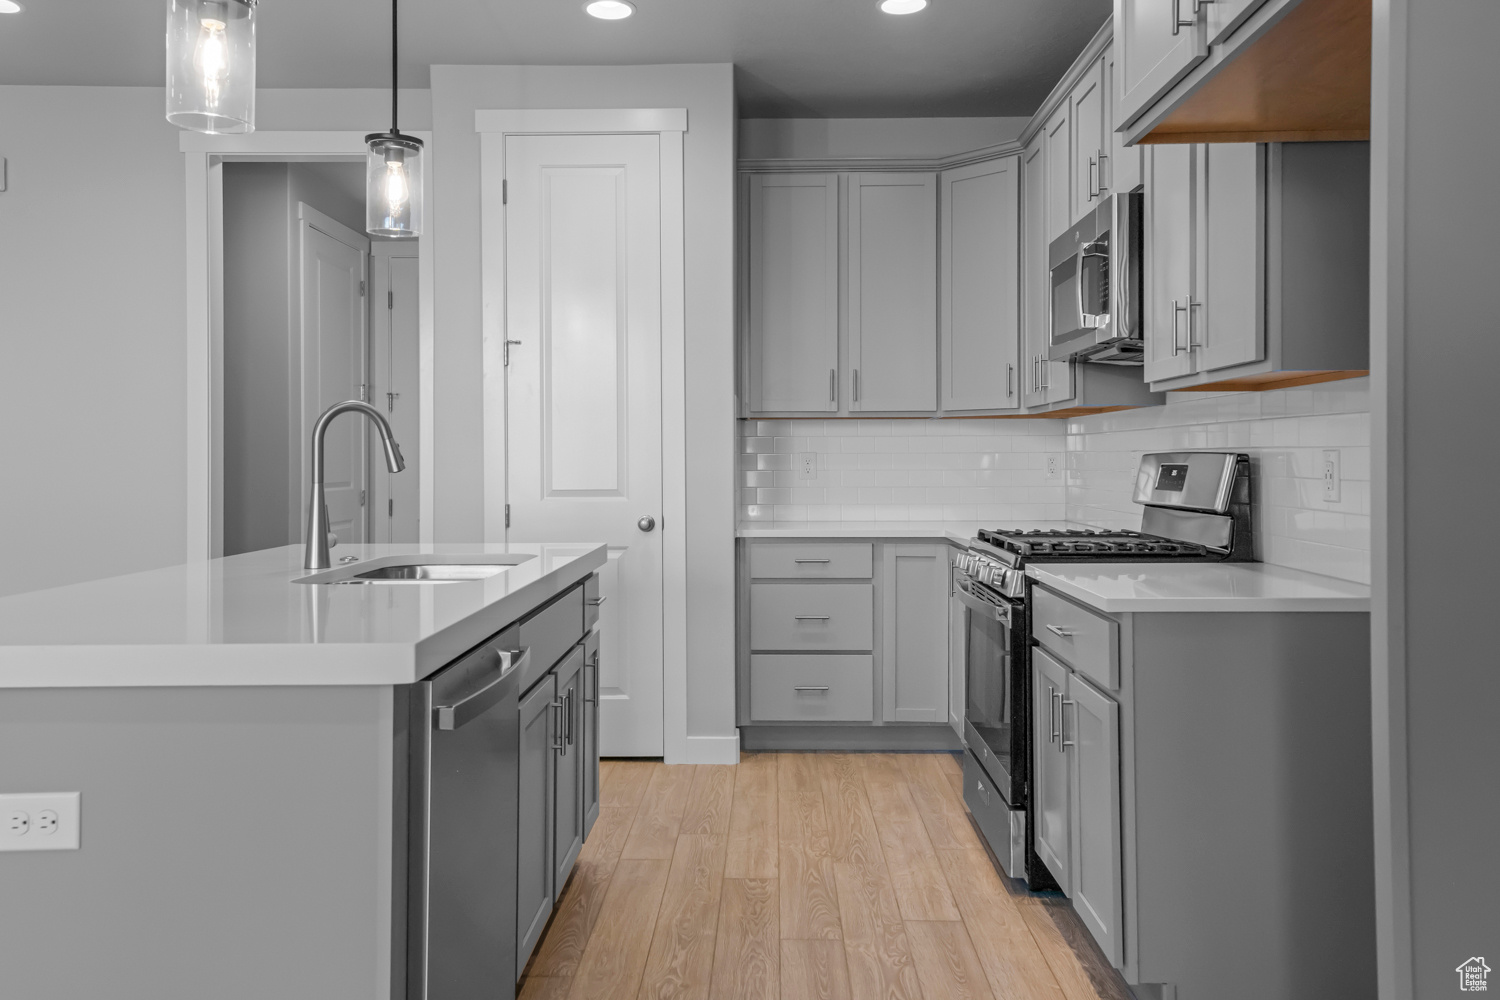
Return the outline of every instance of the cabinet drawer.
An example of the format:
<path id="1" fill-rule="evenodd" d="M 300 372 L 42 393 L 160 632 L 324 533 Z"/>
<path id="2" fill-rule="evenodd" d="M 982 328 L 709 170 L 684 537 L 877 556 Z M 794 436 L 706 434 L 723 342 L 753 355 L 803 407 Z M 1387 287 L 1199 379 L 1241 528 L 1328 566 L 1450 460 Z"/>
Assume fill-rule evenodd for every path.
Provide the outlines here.
<path id="1" fill-rule="evenodd" d="M 1032 633 L 1038 642 L 1088 678 L 1111 690 L 1119 689 L 1119 651 L 1118 622 L 1096 614 L 1040 587 L 1033 590 Z"/>
<path id="2" fill-rule="evenodd" d="M 527 674 L 519 680 L 523 692 L 532 680 L 543 675 L 584 636 L 584 587 L 576 586 L 555 601 L 521 623 L 519 627 L 519 646 L 530 651 Z"/>
<path id="3" fill-rule="evenodd" d="M 872 545 L 868 543 L 801 543 L 795 544 L 751 544 L 750 549 L 751 577 L 758 579 L 868 579 L 872 577 L 873 564 Z"/>
<path id="4" fill-rule="evenodd" d="M 751 648 L 757 650 L 873 650 L 873 587 L 869 584 L 752 584 L 751 589 Z"/>
<path id="5" fill-rule="evenodd" d="M 848 721 L 869 722 L 873 720 L 873 657 L 869 655 L 752 655 L 750 665 L 751 721 Z"/>

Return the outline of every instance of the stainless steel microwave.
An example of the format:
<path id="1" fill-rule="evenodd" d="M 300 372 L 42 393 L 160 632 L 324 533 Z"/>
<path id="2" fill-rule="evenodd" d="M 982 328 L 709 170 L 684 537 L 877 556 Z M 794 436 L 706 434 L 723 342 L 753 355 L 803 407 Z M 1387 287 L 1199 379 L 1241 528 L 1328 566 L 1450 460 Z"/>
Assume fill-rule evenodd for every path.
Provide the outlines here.
<path id="1" fill-rule="evenodd" d="M 1124 365 L 1142 365 L 1144 352 L 1142 329 L 1143 194 L 1136 192 L 1111 196 L 1050 245 L 1049 258 L 1051 294 L 1049 359 L 1056 361 L 1072 359 Z"/>

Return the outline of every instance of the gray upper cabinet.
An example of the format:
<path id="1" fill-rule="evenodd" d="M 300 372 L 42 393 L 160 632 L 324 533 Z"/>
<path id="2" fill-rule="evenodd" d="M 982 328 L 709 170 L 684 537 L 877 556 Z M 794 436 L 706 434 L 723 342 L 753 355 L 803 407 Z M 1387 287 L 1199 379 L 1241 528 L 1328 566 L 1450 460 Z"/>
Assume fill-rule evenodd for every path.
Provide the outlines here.
<path id="1" fill-rule="evenodd" d="M 1073 183 L 1075 172 L 1071 103 L 1065 100 L 1042 129 L 1045 159 L 1043 164 L 1046 180 L 1043 200 L 1045 221 L 1043 238 L 1044 246 L 1068 230 L 1074 221 L 1075 202 L 1073 191 Z M 1043 257 L 1045 267 L 1046 254 L 1044 250 Z"/>
<path id="2" fill-rule="evenodd" d="M 883 621 L 884 637 L 883 719 L 889 722 L 945 722 L 948 712 L 948 638 L 949 550 L 947 545 L 891 544 L 884 545 Z"/>
<path id="3" fill-rule="evenodd" d="M 1069 758 L 1071 793 L 1070 824 L 1070 893 L 1075 909 L 1113 966 L 1119 966 L 1123 959 L 1121 927 L 1122 890 L 1121 881 L 1121 812 L 1119 704 L 1095 690 L 1077 674 L 1070 674 L 1060 717 L 1061 742 Z"/>
<path id="4" fill-rule="evenodd" d="M 851 411 L 896 412 L 931 412 L 937 409 L 937 183 L 935 173 L 899 173 L 895 174 L 853 174 L 849 176 L 848 255 L 849 398 Z"/>
<path id="5" fill-rule="evenodd" d="M 1118 93 L 1118 125 L 1129 124 L 1208 55 L 1208 45 L 1203 17 L 1194 15 L 1199 7 L 1197 0 L 1114 0 L 1114 42 Z M 1214 7 L 1213 2 L 1201 6 Z"/>
<path id="6" fill-rule="evenodd" d="M 839 180 L 837 174 L 756 174 L 748 176 L 748 286 L 745 305 L 748 330 L 748 409 L 752 412 L 833 412 L 838 410 L 839 246 Z"/>
<path id="7" fill-rule="evenodd" d="M 1020 406 L 1022 383 L 1018 369 L 1020 324 L 1019 220 L 1021 159 L 1015 155 L 944 172 L 941 176 L 941 404 L 944 410 L 1013 410 Z"/>
<path id="8" fill-rule="evenodd" d="M 1072 188 L 1072 221 L 1076 221 L 1096 208 L 1106 193 L 1108 163 L 1110 150 L 1104 69 L 1104 62 L 1102 58 L 1092 65 L 1074 88 L 1071 95 L 1073 133 L 1072 154 L 1073 169 Z"/>
<path id="9" fill-rule="evenodd" d="M 1104 83 L 1106 90 L 1106 142 L 1108 149 L 1107 174 L 1107 187 L 1110 193 L 1130 192 L 1142 184 L 1142 157 L 1144 148 L 1138 145 L 1126 146 L 1123 135 L 1114 129 L 1114 124 L 1119 120 L 1117 60 L 1114 46 L 1110 46 L 1104 53 Z"/>
<path id="10" fill-rule="evenodd" d="M 1146 377 L 1153 389 L 1216 388 L 1270 388 L 1284 380 L 1359 374 L 1368 368 L 1368 145 L 1355 141 L 1262 144 L 1154 145 L 1147 150 L 1146 222 Z"/>

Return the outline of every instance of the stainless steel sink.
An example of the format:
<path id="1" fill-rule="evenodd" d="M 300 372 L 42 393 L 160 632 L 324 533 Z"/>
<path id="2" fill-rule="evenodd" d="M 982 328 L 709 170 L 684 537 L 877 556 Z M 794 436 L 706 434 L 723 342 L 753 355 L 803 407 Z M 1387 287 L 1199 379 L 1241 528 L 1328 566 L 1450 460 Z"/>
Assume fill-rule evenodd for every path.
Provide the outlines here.
<path id="1" fill-rule="evenodd" d="M 492 578 L 517 565 L 536 557 L 529 554 L 493 554 L 462 556 L 434 554 L 427 556 L 389 556 L 375 559 L 368 563 L 351 562 L 347 565 L 294 580 L 300 584 L 346 585 L 435 584 L 472 582 Z"/>
<path id="2" fill-rule="evenodd" d="M 360 573 L 340 582 L 352 584 L 365 583 L 433 582 L 458 582 L 485 579 L 496 575 L 508 569 L 508 565 L 480 564 L 398 564 L 379 567 Z"/>

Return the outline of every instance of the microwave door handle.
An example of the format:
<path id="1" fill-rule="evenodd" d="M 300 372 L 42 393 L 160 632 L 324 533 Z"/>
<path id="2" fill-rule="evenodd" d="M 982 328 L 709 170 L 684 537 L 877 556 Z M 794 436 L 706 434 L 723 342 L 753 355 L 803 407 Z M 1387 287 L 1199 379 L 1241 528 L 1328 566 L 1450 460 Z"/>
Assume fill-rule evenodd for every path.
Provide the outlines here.
<path id="1" fill-rule="evenodd" d="M 1087 315 L 1084 308 L 1084 296 L 1085 266 L 1088 244 L 1080 244 L 1076 260 L 1075 288 L 1080 328 L 1088 328 Z"/>

